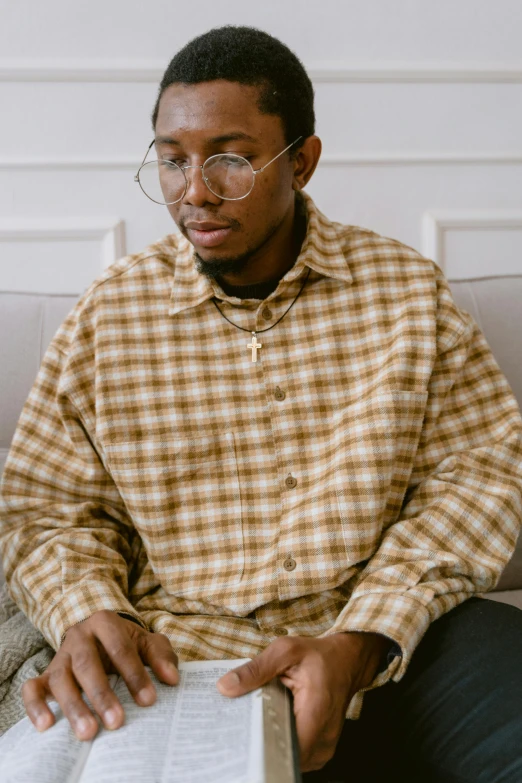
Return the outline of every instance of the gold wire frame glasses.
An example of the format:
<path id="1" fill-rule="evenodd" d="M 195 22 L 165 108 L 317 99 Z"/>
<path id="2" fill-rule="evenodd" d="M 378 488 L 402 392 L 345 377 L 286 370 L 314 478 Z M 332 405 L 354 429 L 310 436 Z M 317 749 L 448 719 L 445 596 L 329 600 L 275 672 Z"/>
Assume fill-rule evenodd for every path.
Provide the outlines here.
<path id="1" fill-rule="evenodd" d="M 254 187 L 256 175 L 262 172 L 273 162 L 298 142 L 302 137 L 301 135 L 262 167 L 254 170 L 247 158 L 231 153 L 221 153 L 211 156 L 201 165 L 180 166 L 173 161 L 161 159 L 145 162 L 147 156 L 156 139 L 153 139 L 133 180 L 138 182 L 143 193 L 153 202 L 163 205 L 170 205 L 182 200 L 188 188 L 188 183 L 185 171 L 189 169 L 201 169 L 203 180 L 209 191 L 223 200 L 240 200 L 248 196 Z"/>

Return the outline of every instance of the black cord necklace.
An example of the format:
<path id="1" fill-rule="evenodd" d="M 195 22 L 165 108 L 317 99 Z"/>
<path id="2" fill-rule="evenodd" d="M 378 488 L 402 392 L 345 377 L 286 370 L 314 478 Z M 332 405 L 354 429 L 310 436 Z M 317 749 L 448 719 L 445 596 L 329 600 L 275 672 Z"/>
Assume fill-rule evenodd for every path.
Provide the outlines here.
<path id="1" fill-rule="evenodd" d="M 271 326 L 259 331 L 252 331 L 243 327 L 239 326 L 231 321 L 228 317 L 224 315 L 217 304 L 215 298 L 212 299 L 213 302 L 221 316 L 232 325 L 243 331 L 251 332 L 252 336 L 252 341 L 246 346 L 252 350 L 252 362 L 257 362 L 257 350 L 263 346 L 257 342 L 257 335 L 270 330 L 280 323 L 295 303 L 303 290 L 309 276 L 311 270 L 309 268 L 302 285 L 297 295 L 290 305 L 280 318 Z"/>

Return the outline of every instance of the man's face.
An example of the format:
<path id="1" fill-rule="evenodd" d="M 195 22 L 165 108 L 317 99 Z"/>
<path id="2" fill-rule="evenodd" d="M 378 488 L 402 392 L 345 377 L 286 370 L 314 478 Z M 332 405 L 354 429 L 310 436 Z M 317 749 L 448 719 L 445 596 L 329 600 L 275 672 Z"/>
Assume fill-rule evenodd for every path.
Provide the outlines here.
<path id="1" fill-rule="evenodd" d="M 262 167 L 287 146 L 280 117 L 261 113 L 258 108 L 259 88 L 221 80 L 192 85 L 174 84 L 166 89 L 161 97 L 155 131 L 157 158 L 175 161 L 179 165 L 202 165 L 208 157 L 221 153 L 235 153 L 247 159 L 254 169 Z M 250 194 L 241 200 L 229 201 L 214 195 L 204 184 L 201 169 L 188 169 L 185 173 L 189 184 L 183 200 L 168 206 L 168 210 L 181 231 L 193 245 L 197 255 L 209 272 L 212 267 L 221 272 L 238 271 L 266 244 L 293 210 L 294 199 L 293 180 L 294 165 L 288 151 L 255 177 L 254 186 Z"/>

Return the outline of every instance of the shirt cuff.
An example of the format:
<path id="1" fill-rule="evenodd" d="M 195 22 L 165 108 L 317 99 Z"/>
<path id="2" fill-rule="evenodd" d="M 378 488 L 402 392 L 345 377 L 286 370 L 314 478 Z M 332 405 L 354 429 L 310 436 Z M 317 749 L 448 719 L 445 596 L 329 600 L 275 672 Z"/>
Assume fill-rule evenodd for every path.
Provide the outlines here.
<path id="1" fill-rule="evenodd" d="M 57 651 L 62 644 L 66 633 L 72 626 L 80 623 L 92 616 L 95 612 L 103 610 L 110 610 L 117 613 L 122 612 L 133 617 L 145 630 L 149 630 L 147 625 L 143 620 L 116 583 L 108 581 L 109 582 L 80 582 L 75 590 L 69 590 L 62 596 L 62 600 L 56 605 L 48 619 L 40 630 L 52 647 Z"/>
<path id="2" fill-rule="evenodd" d="M 346 713 L 346 718 L 357 719 L 361 712 L 364 692 L 382 686 L 392 679 L 398 683 L 406 671 L 414 651 L 431 622 L 431 617 L 426 605 L 416 598 L 406 593 L 401 594 L 391 593 L 371 593 L 352 597 L 337 618 L 335 624 L 322 637 L 335 633 L 353 631 L 378 633 L 389 638 L 392 644 L 387 656 L 385 668 L 378 672 L 370 684 L 353 695 Z"/>

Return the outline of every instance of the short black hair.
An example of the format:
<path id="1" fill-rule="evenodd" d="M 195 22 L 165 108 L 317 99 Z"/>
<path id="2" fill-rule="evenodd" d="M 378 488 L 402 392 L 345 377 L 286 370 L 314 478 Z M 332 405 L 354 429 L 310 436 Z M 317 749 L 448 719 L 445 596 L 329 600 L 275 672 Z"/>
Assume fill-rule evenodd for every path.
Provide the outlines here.
<path id="1" fill-rule="evenodd" d="M 160 100 L 165 89 L 173 83 L 194 84 L 222 79 L 247 85 L 260 86 L 259 108 L 262 113 L 278 115 L 281 119 L 287 145 L 291 143 L 299 136 L 303 137 L 296 147 L 300 147 L 304 139 L 315 133 L 314 92 L 312 84 L 301 61 L 286 45 L 266 32 L 252 27 L 226 25 L 209 31 L 191 40 L 173 57 L 164 74 L 151 118 L 155 130 Z"/>

